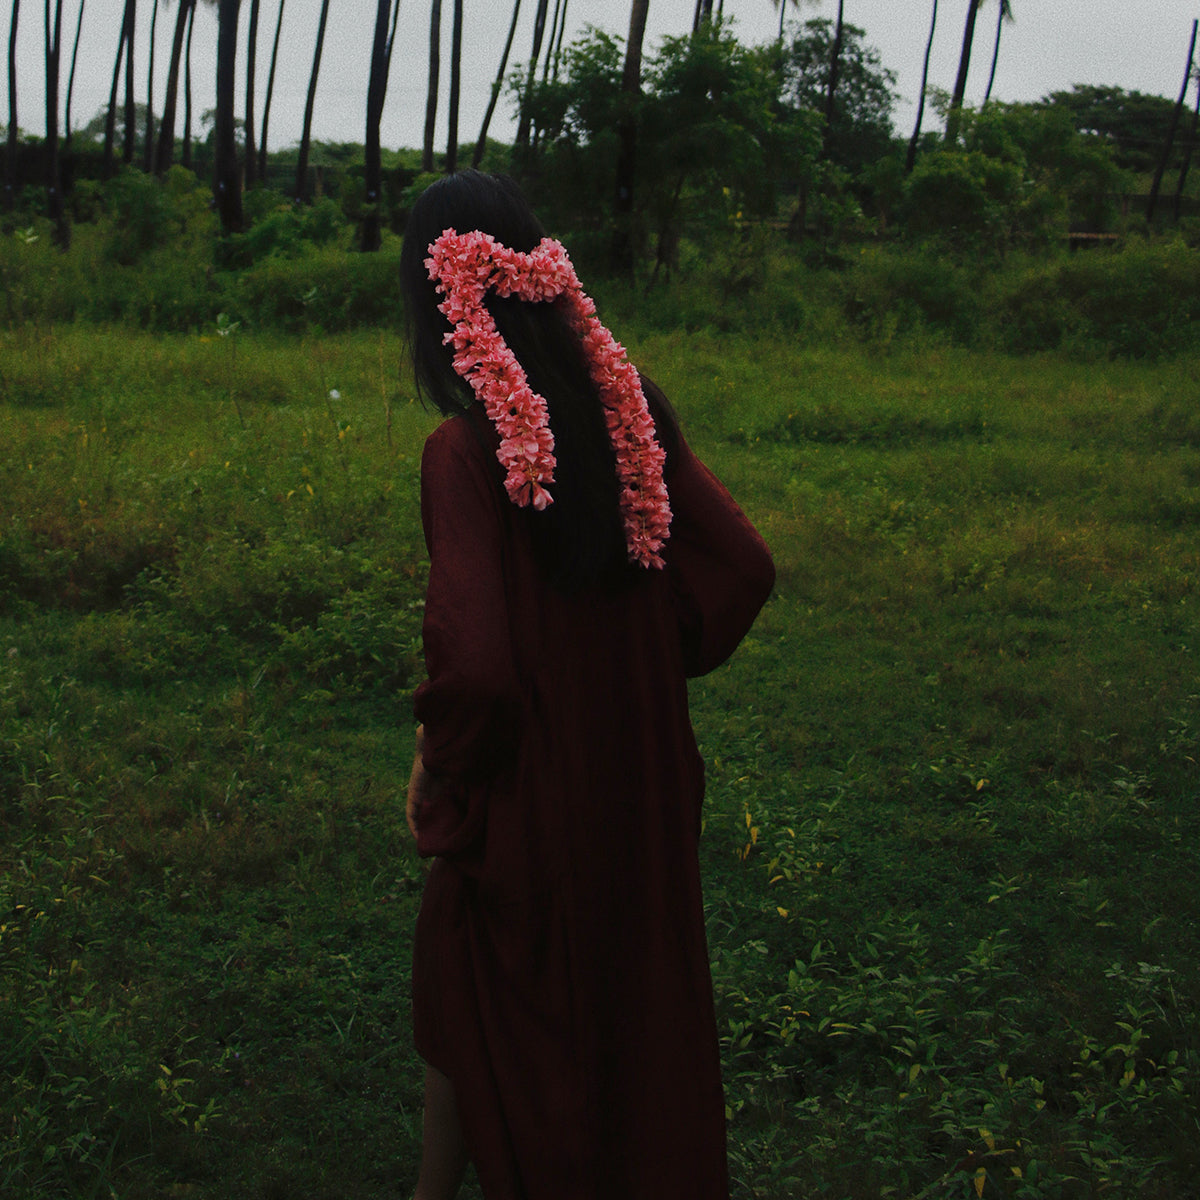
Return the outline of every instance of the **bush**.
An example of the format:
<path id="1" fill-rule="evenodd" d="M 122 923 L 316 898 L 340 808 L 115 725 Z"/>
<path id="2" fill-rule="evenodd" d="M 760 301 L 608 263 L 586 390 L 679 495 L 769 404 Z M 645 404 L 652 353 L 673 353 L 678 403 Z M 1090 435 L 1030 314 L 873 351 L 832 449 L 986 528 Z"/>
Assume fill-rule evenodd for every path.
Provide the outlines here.
<path id="1" fill-rule="evenodd" d="M 1116 252 L 1098 251 L 1076 255 L 1064 261 L 1034 268 L 1003 288 L 994 321 L 1001 345 L 1017 352 L 1050 349 L 1071 341 L 1089 344 L 1113 356 L 1139 358 L 1177 353 L 1195 346 L 1200 329 L 1200 254 L 1178 240 L 1158 242 L 1137 241 Z"/>

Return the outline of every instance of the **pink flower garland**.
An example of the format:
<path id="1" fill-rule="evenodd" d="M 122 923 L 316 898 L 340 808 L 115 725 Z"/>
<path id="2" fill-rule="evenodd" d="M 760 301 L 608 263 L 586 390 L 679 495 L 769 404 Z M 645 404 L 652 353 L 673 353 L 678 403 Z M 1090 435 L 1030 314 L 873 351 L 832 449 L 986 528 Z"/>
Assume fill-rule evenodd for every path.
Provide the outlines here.
<path id="1" fill-rule="evenodd" d="M 470 385 L 501 436 L 497 457 L 506 471 L 505 488 L 513 503 L 541 510 L 554 501 L 546 486 L 554 481 L 555 457 L 545 398 L 532 391 L 524 371 L 501 336 L 484 302 L 488 290 L 530 302 L 557 301 L 580 338 L 603 406 L 616 459 L 622 515 L 630 561 L 645 567 L 663 567 L 660 551 L 668 535 L 671 513 L 663 477 L 665 454 L 655 438 L 655 429 L 636 370 L 622 348 L 597 318 L 595 305 L 583 290 L 563 244 L 546 237 L 529 253 L 514 251 L 479 230 L 460 234 L 449 228 L 430 245 L 426 268 L 444 299 L 439 308 L 454 327 L 444 341 L 454 349 L 453 368 Z"/>

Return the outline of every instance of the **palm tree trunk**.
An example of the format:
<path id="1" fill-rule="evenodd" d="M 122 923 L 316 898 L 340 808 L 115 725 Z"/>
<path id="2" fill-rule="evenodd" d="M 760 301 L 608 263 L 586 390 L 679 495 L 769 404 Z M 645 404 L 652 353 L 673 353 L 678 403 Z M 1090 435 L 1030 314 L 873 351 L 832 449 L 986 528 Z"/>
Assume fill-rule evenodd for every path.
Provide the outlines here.
<path id="1" fill-rule="evenodd" d="M 428 84 L 423 147 L 422 170 L 427 173 L 434 171 L 434 141 L 436 126 L 440 62 L 440 44 L 441 0 L 432 0 L 430 22 Z"/>
<path id="2" fill-rule="evenodd" d="M 285 0 L 280 0 L 266 91 L 264 100 L 257 175 L 259 179 L 266 179 L 267 155 L 267 139 L 269 118 L 280 42 Z"/>
<path id="3" fill-rule="evenodd" d="M 1192 28 L 1186 69 L 1178 100 L 1174 107 L 1165 145 L 1153 181 L 1147 207 L 1147 223 L 1153 222 L 1155 211 L 1163 177 L 1169 160 L 1174 139 L 1186 99 L 1186 95 L 1191 78 L 1199 22 L 1194 20 Z"/>
<path id="4" fill-rule="evenodd" d="M 547 82 L 550 76 L 552 59 L 554 55 L 555 41 L 558 31 L 562 6 L 562 0 L 555 0 L 555 6 L 551 20 L 550 29 L 550 36 L 547 42 L 547 49 L 543 67 L 543 82 Z"/>
<path id="5" fill-rule="evenodd" d="M 843 40 L 843 32 L 844 0 L 839 0 L 837 17 L 833 42 L 830 56 L 830 60 L 825 111 L 825 127 L 822 155 L 827 161 L 830 157 L 833 144 L 833 132 L 836 90 L 839 81 Z"/>
<path id="6" fill-rule="evenodd" d="M 562 15 L 555 44 L 552 73 L 552 79 L 557 81 L 562 52 L 562 45 L 565 33 L 569 0 L 562 0 Z"/>
<path id="7" fill-rule="evenodd" d="M 364 152 L 365 203 L 360 231 L 360 249 L 364 252 L 377 251 L 381 244 L 381 215 L 382 177 L 380 128 L 388 64 L 388 19 L 391 6 L 390 0 L 377 0 L 377 7 L 368 84 Z"/>
<path id="8" fill-rule="evenodd" d="M 260 0 L 251 0 L 247 42 L 246 89 L 245 98 L 244 132 L 245 152 L 245 187 L 250 188 L 256 181 L 256 149 L 254 95 L 255 91 L 256 57 Z"/>
<path id="9" fill-rule="evenodd" d="M 633 0 L 621 86 L 622 96 L 621 114 L 618 121 L 618 148 L 614 210 L 614 230 L 610 261 L 615 272 L 632 275 L 634 267 L 633 215 L 636 174 L 637 126 L 637 102 L 640 95 L 641 60 L 649 0 Z"/>
<path id="10" fill-rule="evenodd" d="M 192 107 L 191 49 L 196 7 L 196 0 L 190 0 L 187 34 L 184 52 L 184 125 L 182 139 L 181 164 L 185 169 L 192 170 Z"/>
<path id="11" fill-rule="evenodd" d="M 477 168 L 481 163 L 486 147 L 487 133 L 503 84 L 503 80 L 514 39 L 520 10 L 521 0 L 515 0 L 512 19 L 496 79 L 493 84 L 490 97 L 472 159 L 472 167 Z"/>
<path id="12" fill-rule="evenodd" d="M 197 0 L 180 0 L 173 38 L 164 98 L 164 106 L 159 126 L 159 133 L 154 163 L 154 173 L 160 177 L 169 169 L 173 155 L 175 122 L 176 116 L 180 69 L 190 15 Z"/>
<path id="13" fill-rule="evenodd" d="M 906 173 L 911 173 L 915 164 L 918 141 L 920 136 L 927 90 L 929 66 L 938 10 L 938 0 L 933 0 L 932 15 L 924 58 L 917 114 L 913 132 L 908 147 L 905 168 Z"/>
<path id="14" fill-rule="evenodd" d="M 319 70 L 321 61 L 329 7 L 329 0 L 322 0 L 322 5 L 306 103 L 304 121 L 298 159 L 294 195 L 297 200 L 303 199 L 306 188 L 306 180 L 311 139 L 311 128 Z"/>
<path id="15" fill-rule="evenodd" d="M 58 111 L 62 10 L 62 0 L 55 0 L 52 22 L 51 15 L 51 0 L 45 0 L 45 55 L 46 77 L 45 105 L 46 119 L 45 159 L 47 198 L 47 216 L 55 225 L 54 241 L 64 250 L 69 243 L 70 233 L 66 221 L 62 195 L 59 147 Z"/>
<path id="16" fill-rule="evenodd" d="M 5 210 L 10 211 L 15 208 L 17 188 L 18 108 L 18 91 L 16 61 L 16 51 L 20 0 L 13 0 L 8 51 L 8 80 L 9 116 L 6 141 L 4 196 Z"/>
<path id="17" fill-rule="evenodd" d="M 1200 130 L 1200 86 L 1198 86 L 1196 102 L 1184 148 L 1184 155 L 1178 177 L 1174 201 L 1174 217 L 1177 224 L 1180 219 L 1185 186 L 1196 144 L 1198 130 Z"/>
<path id="18" fill-rule="evenodd" d="M 113 170 L 115 135 L 116 103 L 121 67 L 124 55 L 127 27 L 126 22 L 122 20 L 118 42 L 118 47 L 106 114 L 102 174 L 105 179 L 111 177 Z"/>
<path id="19" fill-rule="evenodd" d="M 461 53 L 463 22 L 463 0 L 454 0 L 451 52 L 451 78 L 449 99 L 447 149 L 445 169 L 449 175 L 457 171 L 459 109 L 461 80 Z"/>
<path id="20" fill-rule="evenodd" d="M 968 0 L 968 8 L 957 76 L 948 114 L 945 135 L 946 145 L 952 145 L 956 143 L 961 122 L 961 110 L 963 105 L 977 15 L 982 0 Z"/>
<path id="21" fill-rule="evenodd" d="M 134 44 L 136 21 L 136 0 L 126 0 L 125 17 L 126 24 L 125 43 L 125 120 L 123 150 L 123 161 L 130 165 L 134 160 L 136 133 L 136 105 L 134 89 Z"/>
<path id="22" fill-rule="evenodd" d="M 69 149 L 72 135 L 71 122 L 71 110 L 83 17 L 85 9 L 85 0 L 80 0 L 80 4 L 74 41 L 71 63 L 68 80 L 64 118 L 64 150 Z"/>
<path id="23" fill-rule="evenodd" d="M 218 34 L 216 76 L 216 115 L 214 131 L 214 197 L 223 230 L 227 233 L 241 231 L 243 220 L 234 109 L 237 36 L 240 0 L 218 0 Z"/>
<path id="24" fill-rule="evenodd" d="M 1004 19 L 1011 19 L 1011 8 L 1008 0 L 998 0 L 998 12 L 996 30 L 988 81 L 981 107 L 981 111 L 986 107 L 990 99 L 996 72 L 1003 25 Z"/>
<path id="25" fill-rule="evenodd" d="M 536 75 L 536 69 L 540 54 L 545 31 L 549 0 L 539 0 L 535 16 L 533 42 L 527 79 L 521 103 L 515 145 L 519 148 L 527 149 L 530 141 L 531 119 L 530 102 Z M 635 0 L 636 5 L 641 0 Z"/>
<path id="26" fill-rule="evenodd" d="M 154 145 L 153 98 L 155 52 L 155 36 L 157 17 L 159 9 L 158 0 L 154 0 L 151 20 L 149 54 L 145 135 L 143 151 L 143 170 L 148 173 L 152 170 Z"/>

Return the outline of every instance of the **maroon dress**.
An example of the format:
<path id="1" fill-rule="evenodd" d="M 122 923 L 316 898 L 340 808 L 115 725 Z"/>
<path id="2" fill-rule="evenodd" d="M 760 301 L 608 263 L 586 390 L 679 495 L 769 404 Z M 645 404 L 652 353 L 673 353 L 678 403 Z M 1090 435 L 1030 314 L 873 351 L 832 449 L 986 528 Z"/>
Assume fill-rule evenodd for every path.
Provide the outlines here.
<path id="1" fill-rule="evenodd" d="M 774 572 L 768 549 L 727 492 L 681 441 L 666 474 L 673 517 L 664 570 L 643 571 L 635 585 L 614 594 L 564 594 L 543 581 L 528 539 L 528 512 L 514 508 L 499 484 L 494 457 L 471 416 L 447 420 L 427 439 L 422 464 L 422 517 L 431 564 L 423 633 L 428 677 L 415 694 L 415 714 L 425 727 L 424 763 L 440 785 L 418 817 L 418 850 L 437 859 L 427 881 L 416 931 L 413 978 L 415 1041 L 421 1056 L 452 1079 L 472 1160 L 487 1200 L 725 1200 L 728 1196 L 723 1098 L 697 856 L 704 773 L 688 715 L 686 677 L 710 671 L 735 649 L 771 590 Z"/>

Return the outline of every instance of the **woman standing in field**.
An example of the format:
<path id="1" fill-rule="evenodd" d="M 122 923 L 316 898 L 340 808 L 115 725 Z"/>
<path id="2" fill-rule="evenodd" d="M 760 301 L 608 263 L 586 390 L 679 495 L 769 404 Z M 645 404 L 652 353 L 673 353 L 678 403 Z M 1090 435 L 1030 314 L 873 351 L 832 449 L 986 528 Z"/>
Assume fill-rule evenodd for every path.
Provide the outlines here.
<path id="1" fill-rule="evenodd" d="M 416 1200 L 452 1199 L 470 1158 L 487 1200 L 724 1200 L 728 1197 L 723 1100 L 697 858 L 703 771 L 689 720 L 686 678 L 712 670 L 735 649 L 771 590 L 774 574 L 768 549 L 722 486 L 691 453 L 662 394 L 632 368 L 583 293 L 564 249 L 545 234 L 514 183 L 466 171 L 435 183 L 415 205 L 406 232 L 401 271 L 412 356 L 420 391 L 449 417 L 426 442 L 422 465 L 422 519 L 431 564 L 423 630 L 428 679 L 417 689 L 418 747 L 408 794 L 408 818 L 421 854 L 433 857 L 416 930 L 413 979 L 415 1041 L 427 1067 L 423 1158 Z"/>

